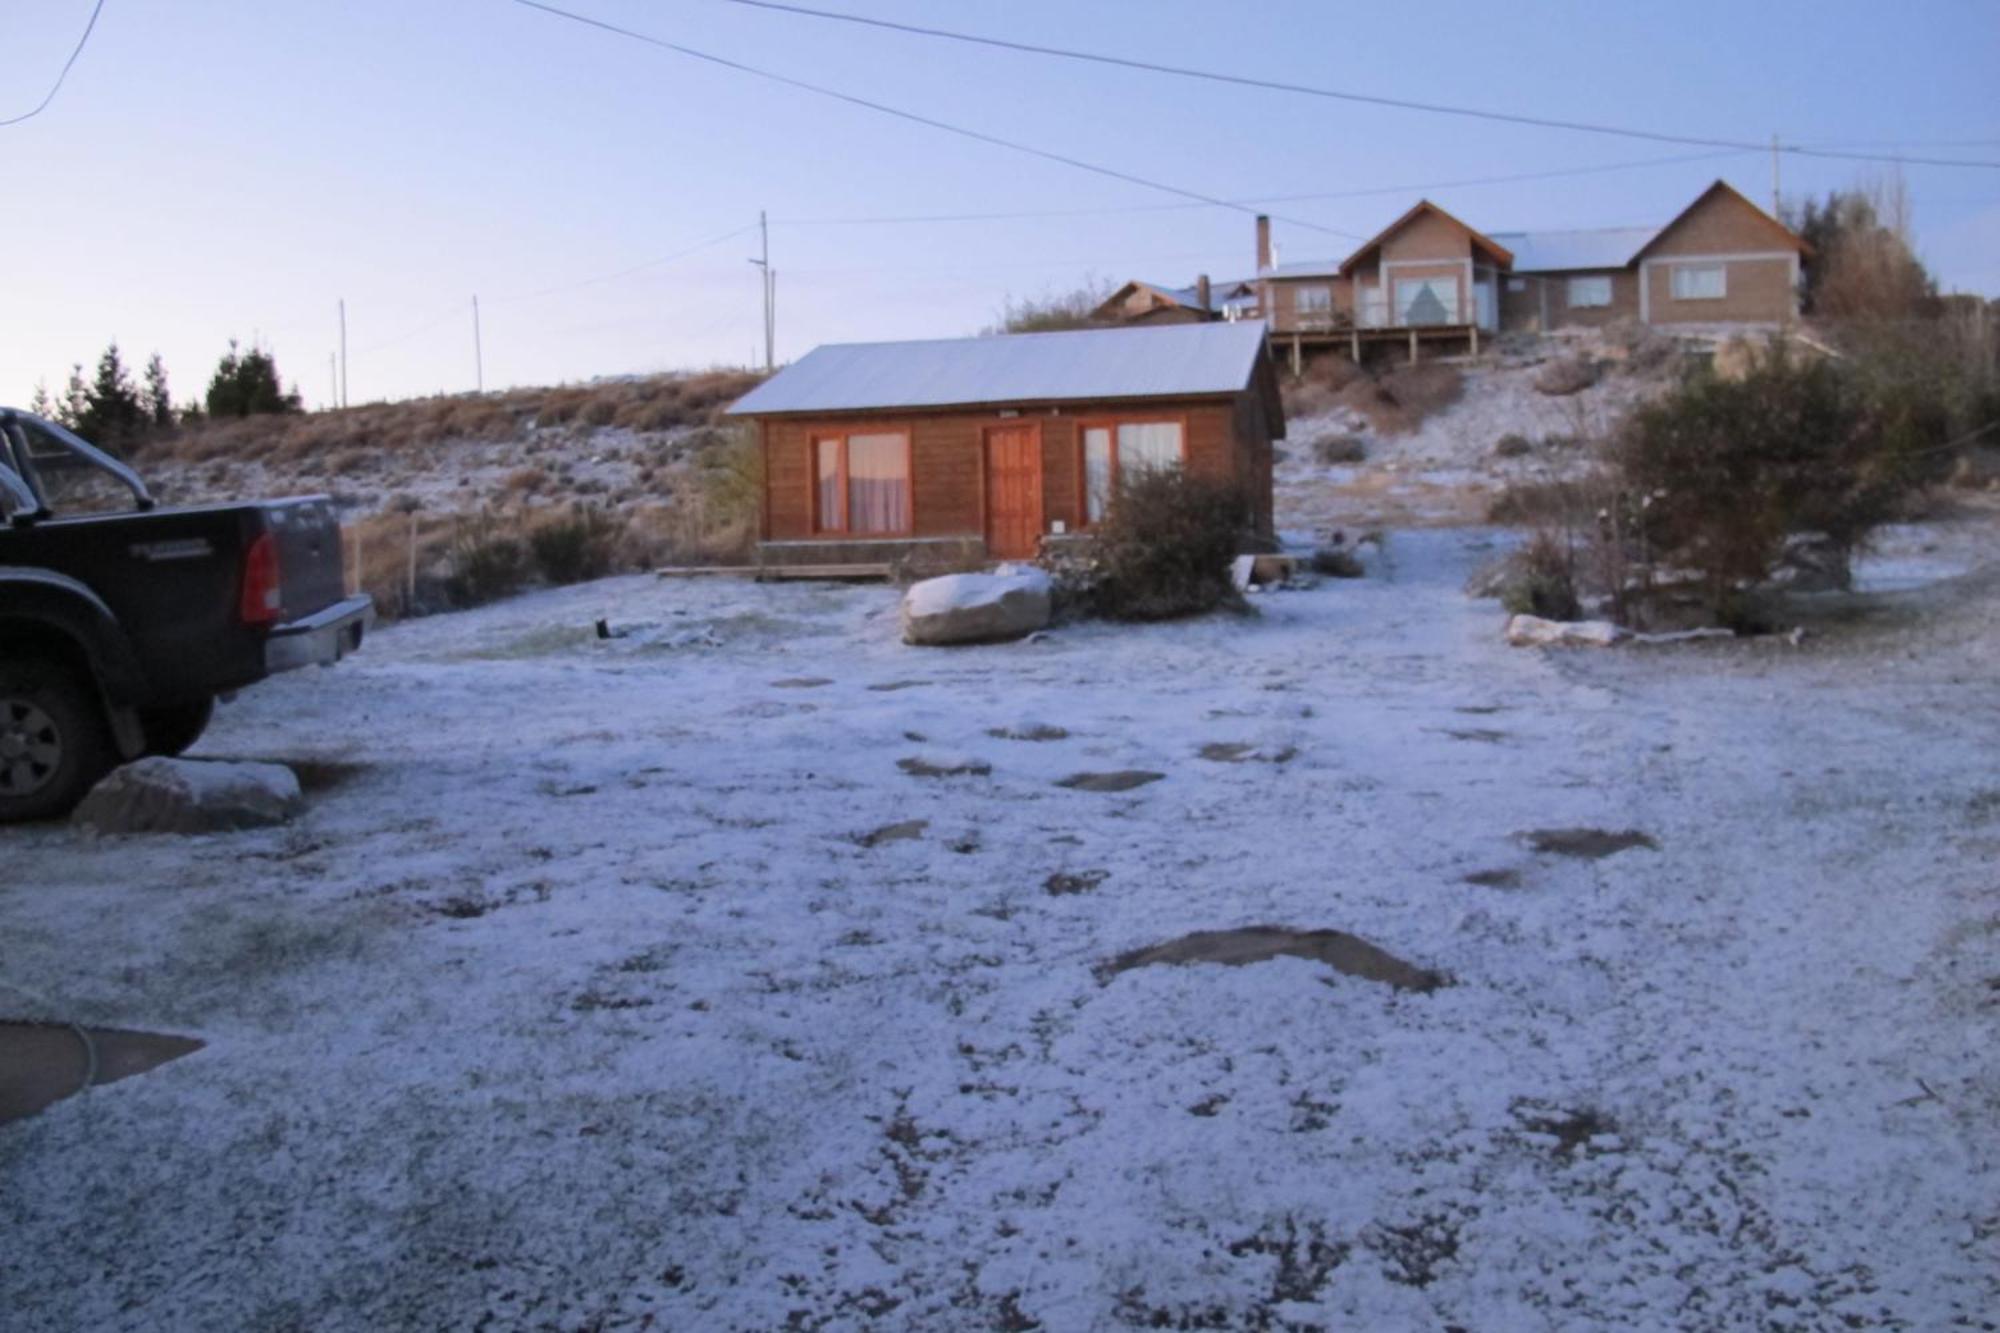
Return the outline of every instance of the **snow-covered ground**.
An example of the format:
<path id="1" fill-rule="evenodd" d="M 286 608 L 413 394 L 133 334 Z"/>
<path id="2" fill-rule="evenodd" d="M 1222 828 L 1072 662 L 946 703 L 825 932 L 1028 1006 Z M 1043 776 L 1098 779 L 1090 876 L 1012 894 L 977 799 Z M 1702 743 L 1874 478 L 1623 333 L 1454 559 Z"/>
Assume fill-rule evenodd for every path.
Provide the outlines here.
<path id="1" fill-rule="evenodd" d="M 1067 626 L 1033 643 L 944 651 L 900 646 L 892 590 L 626 578 L 387 629 L 341 668 L 269 682 L 224 710 L 200 754 L 301 760 L 312 809 L 291 829 L 202 839 L 93 840 L 61 827 L 0 832 L 0 974 L 90 1023 L 200 1035 L 206 1050 L 0 1128 L 0 1326 L 27 1329 L 285 1328 L 832 1329 L 1987 1327 L 2000 1303 L 2000 1014 L 1998 584 L 1988 572 L 1879 596 L 1885 608 L 1806 638 L 1552 655 L 1501 646 L 1497 610 L 1459 591 L 1490 535 L 1398 532 L 1370 578 L 1259 598 L 1262 616 L 1147 627 Z M 1303 959 L 1096 970 L 1114 955 L 1197 931 L 1258 924 L 1349 930 L 1452 983 L 1404 992 Z M 1532 850 L 1525 833 L 1562 827 L 1644 832 L 1655 842 L 1592 861 Z M 1123 793 L 1057 787 L 1078 771 L 1164 773 Z M 913 776 L 908 758 L 986 774 Z"/>

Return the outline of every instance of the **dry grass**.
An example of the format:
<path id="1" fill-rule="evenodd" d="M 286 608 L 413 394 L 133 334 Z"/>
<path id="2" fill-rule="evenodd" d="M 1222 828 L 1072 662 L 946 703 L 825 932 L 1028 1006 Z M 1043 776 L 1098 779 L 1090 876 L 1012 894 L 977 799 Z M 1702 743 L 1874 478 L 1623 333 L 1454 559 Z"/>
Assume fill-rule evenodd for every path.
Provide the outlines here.
<path id="1" fill-rule="evenodd" d="M 325 458 L 338 473 L 367 470 L 366 457 L 455 441 L 505 442 L 523 439 L 533 429 L 572 424 L 660 433 L 713 424 L 726 406 L 763 379 L 759 371 L 711 370 L 475 395 L 443 396 L 312 413 L 206 421 L 145 442 L 138 452 L 141 462 L 165 459 L 194 463 L 227 459 L 282 464 Z"/>

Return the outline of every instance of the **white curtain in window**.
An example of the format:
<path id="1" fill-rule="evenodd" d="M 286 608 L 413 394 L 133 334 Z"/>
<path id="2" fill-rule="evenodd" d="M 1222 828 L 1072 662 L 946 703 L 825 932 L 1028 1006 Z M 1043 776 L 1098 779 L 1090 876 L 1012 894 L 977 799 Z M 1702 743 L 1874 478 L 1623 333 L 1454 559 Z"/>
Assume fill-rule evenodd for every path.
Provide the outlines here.
<path id="1" fill-rule="evenodd" d="M 1453 277 L 1398 279 L 1393 281 L 1397 305 L 1397 313 L 1403 325 L 1430 325 L 1460 322 L 1458 280 Z"/>
<path id="2" fill-rule="evenodd" d="M 1182 433 L 1180 422 L 1154 422 L 1150 423 L 1121 423 L 1118 427 L 1118 466 L 1122 473 L 1140 469 L 1159 469 L 1181 465 L 1182 459 Z"/>
<path id="3" fill-rule="evenodd" d="M 839 484 L 839 457 L 841 441 L 837 439 L 820 439 L 815 441 L 815 475 L 816 503 L 815 518 L 818 529 L 825 531 L 839 531 L 842 525 Z"/>
<path id="4" fill-rule="evenodd" d="M 1100 520 L 1108 509 L 1112 486 L 1111 430 L 1106 427 L 1089 427 L 1084 430 L 1084 452 L 1087 519 L 1092 522 Z"/>
<path id="5" fill-rule="evenodd" d="M 847 438 L 848 531 L 858 533 L 903 533 L 911 528 L 910 490 L 907 441 L 902 434 L 856 434 Z"/>
<path id="6" fill-rule="evenodd" d="M 1720 265 L 1708 266 L 1694 266 L 1683 265 L 1672 268 L 1672 296 L 1680 300 L 1707 299 L 1723 299 L 1726 295 L 1726 268 Z"/>

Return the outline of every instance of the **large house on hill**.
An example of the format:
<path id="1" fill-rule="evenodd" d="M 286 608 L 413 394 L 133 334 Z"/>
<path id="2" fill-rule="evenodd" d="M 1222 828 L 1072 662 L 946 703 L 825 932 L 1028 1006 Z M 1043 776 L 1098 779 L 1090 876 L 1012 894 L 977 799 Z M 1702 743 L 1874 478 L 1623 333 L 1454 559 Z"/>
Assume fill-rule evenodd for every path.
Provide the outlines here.
<path id="1" fill-rule="evenodd" d="M 1097 310 L 1102 320 L 1156 322 L 1262 317 L 1282 345 L 1345 344 L 1358 356 L 1364 343 L 1407 341 L 1414 356 L 1419 341 L 1477 341 L 1482 333 L 1598 325 L 1625 318 L 1656 326 L 1776 325 L 1796 317 L 1800 265 L 1811 256 L 1802 239 L 1720 179 L 1662 226 L 1563 231 L 1481 232 L 1425 199 L 1344 258 L 1277 264 L 1268 217 L 1257 218 L 1255 279 L 1182 288 L 1130 282 Z"/>

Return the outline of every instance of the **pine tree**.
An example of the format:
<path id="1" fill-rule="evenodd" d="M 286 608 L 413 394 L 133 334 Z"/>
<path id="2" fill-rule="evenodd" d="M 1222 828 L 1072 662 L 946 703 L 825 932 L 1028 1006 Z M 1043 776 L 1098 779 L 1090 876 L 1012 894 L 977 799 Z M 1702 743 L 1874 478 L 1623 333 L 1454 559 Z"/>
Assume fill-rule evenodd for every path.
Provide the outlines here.
<path id="1" fill-rule="evenodd" d="M 88 411 L 88 387 L 82 375 L 82 364 L 74 363 L 66 384 L 62 400 L 57 406 L 55 419 L 61 424 L 72 429 L 79 429 Z"/>
<path id="2" fill-rule="evenodd" d="M 87 439 L 102 446 L 116 448 L 135 440 L 144 434 L 148 421 L 147 411 L 123 364 L 114 340 L 101 355 L 94 380 L 85 391 L 84 413 L 74 428 Z"/>
<path id="3" fill-rule="evenodd" d="M 232 339 L 209 384 L 205 400 L 208 415 L 215 417 L 240 417 L 264 413 L 287 413 L 302 411 L 302 401 L 297 389 L 285 392 L 272 353 L 253 346 L 248 352 L 239 352 L 237 341 Z"/>
<path id="4" fill-rule="evenodd" d="M 169 390 L 167 374 L 161 355 L 156 351 L 149 360 L 144 375 L 143 401 L 151 428 L 156 431 L 170 429 L 174 423 L 174 411 Z"/>
<path id="5" fill-rule="evenodd" d="M 30 412 L 45 419 L 54 419 L 58 414 L 58 408 L 44 380 L 38 380 L 29 407 Z"/>

